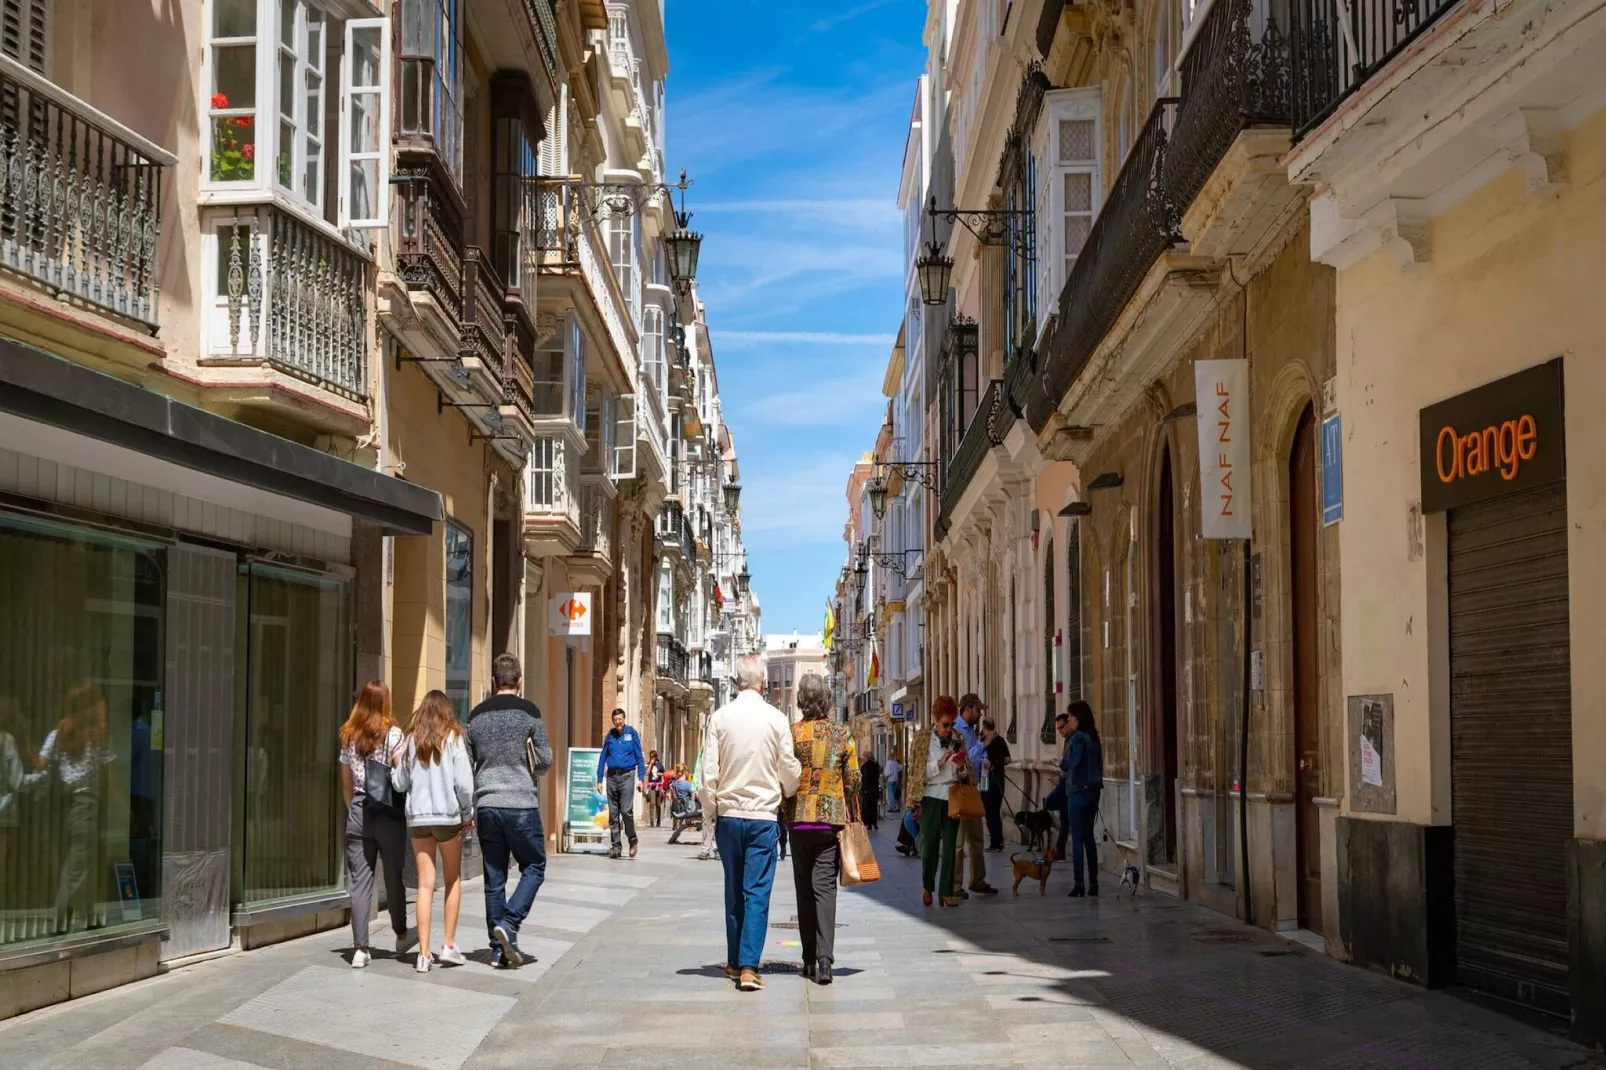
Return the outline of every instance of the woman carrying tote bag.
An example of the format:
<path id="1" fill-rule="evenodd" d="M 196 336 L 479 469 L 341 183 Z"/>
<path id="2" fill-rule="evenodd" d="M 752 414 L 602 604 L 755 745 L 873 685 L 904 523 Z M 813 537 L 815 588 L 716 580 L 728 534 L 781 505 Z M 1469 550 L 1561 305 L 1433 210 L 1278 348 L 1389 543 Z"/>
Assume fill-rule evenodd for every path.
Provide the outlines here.
<path id="1" fill-rule="evenodd" d="M 860 792 L 860 769 L 852 736 L 847 726 L 830 721 L 831 693 L 824 677 L 807 673 L 799 682 L 797 700 L 803 719 L 792 728 L 795 755 L 802 767 L 798 792 L 783 804 L 790 835 L 804 977 L 821 985 L 831 984 L 840 851 L 837 834 L 851 821 L 848 802 Z"/>
<path id="2" fill-rule="evenodd" d="M 407 926 L 403 870 L 407 841 L 404 811 L 405 800 L 392 784 L 390 771 L 402 760 L 403 732 L 393 718 L 390 689 L 382 680 L 372 680 L 365 685 L 339 735 L 341 786 L 347 804 L 346 851 L 354 944 L 351 967 L 365 968 L 371 960 L 369 940 L 376 863 L 383 868 L 388 910 L 395 937 L 394 953 L 403 955 L 412 945 L 414 939 Z"/>

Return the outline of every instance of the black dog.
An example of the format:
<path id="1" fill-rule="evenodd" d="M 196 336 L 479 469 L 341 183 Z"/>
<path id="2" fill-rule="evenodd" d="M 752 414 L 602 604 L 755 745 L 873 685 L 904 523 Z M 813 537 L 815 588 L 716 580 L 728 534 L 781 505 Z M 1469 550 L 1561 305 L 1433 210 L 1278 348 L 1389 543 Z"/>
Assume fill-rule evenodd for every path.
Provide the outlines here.
<path id="1" fill-rule="evenodd" d="M 1047 808 L 1033 811 L 1017 811 L 1013 816 L 1020 834 L 1022 845 L 1039 852 L 1046 848 L 1050 834 L 1054 829 L 1053 816 Z"/>

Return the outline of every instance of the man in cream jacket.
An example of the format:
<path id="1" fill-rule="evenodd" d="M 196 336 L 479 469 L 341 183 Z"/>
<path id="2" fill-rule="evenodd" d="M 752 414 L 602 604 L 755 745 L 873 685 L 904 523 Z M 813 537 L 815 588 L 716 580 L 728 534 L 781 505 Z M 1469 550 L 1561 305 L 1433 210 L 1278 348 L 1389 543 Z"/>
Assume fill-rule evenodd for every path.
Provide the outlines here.
<path id="1" fill-rule="evenodd" d="M 737 660 L 737 699 L 712 713 L 706 726 L 700 794 L 706 820 L 714 820 L 715 836 L 724 870 L 727 938 L 727 974 L 745 992 L 764 987 L 757 973 L 767 932 L 769 905 L 780 836 L 777 814 L 783 798 L 796 793 L 801 773 L 787 716 L 762 698 L 766 675 L 763 659 L 751 654 Z"/>

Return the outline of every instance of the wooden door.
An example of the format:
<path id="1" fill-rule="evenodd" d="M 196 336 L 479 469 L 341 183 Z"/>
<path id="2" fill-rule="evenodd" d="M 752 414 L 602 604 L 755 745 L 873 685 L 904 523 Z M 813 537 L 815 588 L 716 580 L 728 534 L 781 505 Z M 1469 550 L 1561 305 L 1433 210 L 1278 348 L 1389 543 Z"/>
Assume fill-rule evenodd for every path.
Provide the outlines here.
<path id="1" fill-rule="evenodd" d="M 1289 462 L 1289 517 L 1293 634 L 1295 787 L 1298 920 L 1302 928 L 1319 932 L 1322 925 L 1322 890 L 1320 836 L 1320 812 L 1315 800 L 1322 792 L 1319 703 L 1318 622 L 1318 505 L 1314 412 L 1307 406 L 1297 426 Z"/>

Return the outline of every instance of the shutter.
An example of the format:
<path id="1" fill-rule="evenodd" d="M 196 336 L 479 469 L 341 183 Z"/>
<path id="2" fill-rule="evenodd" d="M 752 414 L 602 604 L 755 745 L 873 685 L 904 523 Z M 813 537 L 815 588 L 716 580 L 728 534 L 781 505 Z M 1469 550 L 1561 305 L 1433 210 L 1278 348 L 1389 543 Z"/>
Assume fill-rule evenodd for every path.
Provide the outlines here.
<path id="1" fill-rule="evenodd" d="M 388 227 L 391 38 L 389 18 L 349 20 L 346 24 L 340 138 L 341 161 L 339 216 L 341 227 L 369 229 Z"/>
<path id="2" fill-rule="evenodd" d="M 0 52 L 42 75 L 48 74 L 49 24 L 50 0 L 0 0 Z"/>
<path id="3" fill-rule="evenodd" d="M 1565 483 L 1454 509 L 1449 513 L 1450 701 L 1457 970 L 1460 984 L 1564 1015 L 1569 1008 L 1566 846 L 1573 833 L 1568 567 Z"/>

